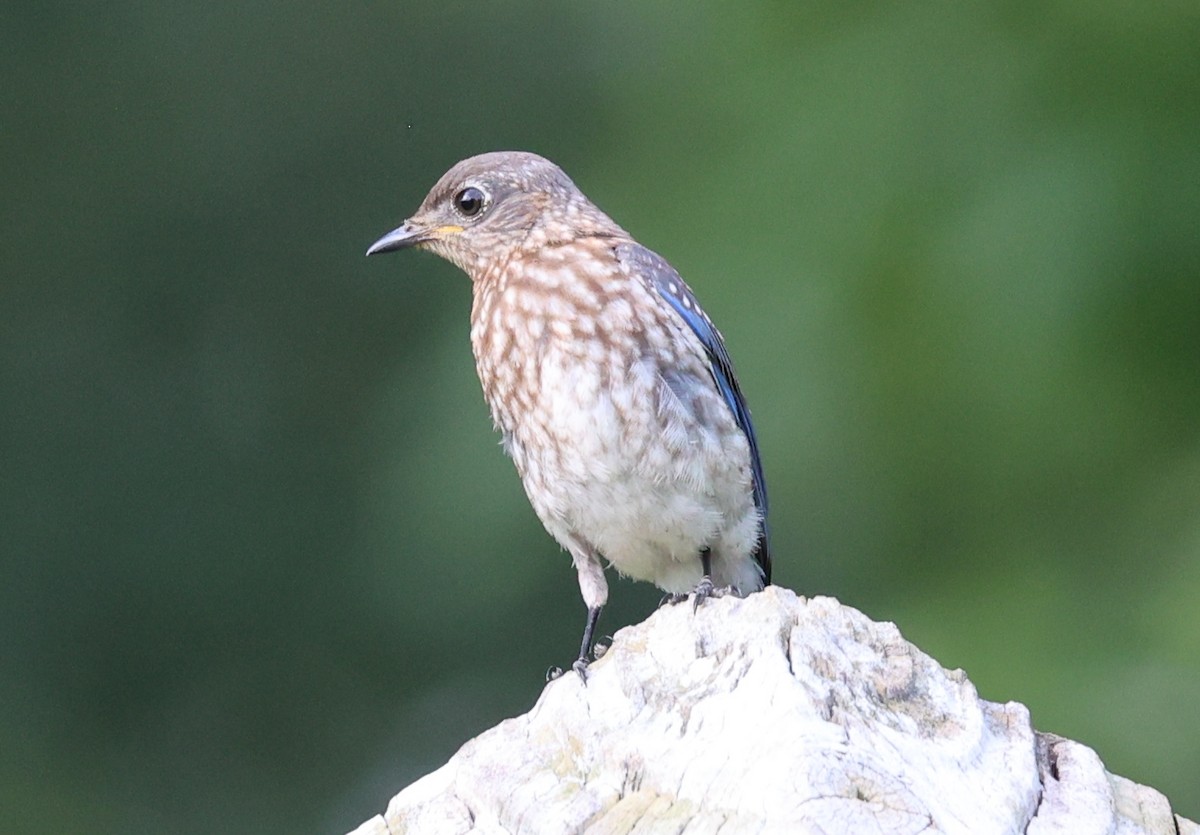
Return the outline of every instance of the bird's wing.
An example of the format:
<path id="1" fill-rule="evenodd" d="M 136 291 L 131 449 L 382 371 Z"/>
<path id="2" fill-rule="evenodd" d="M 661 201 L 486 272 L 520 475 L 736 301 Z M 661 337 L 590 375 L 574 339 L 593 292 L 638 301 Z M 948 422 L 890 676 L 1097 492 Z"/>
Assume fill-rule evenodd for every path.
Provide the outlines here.
<path id="1" fill-rule="evenodd" d="M 614 248 L 615 255 L 628 274 L 639 279 L 666 302 L 700 340 L 705 350 L 713 380 L 748 441 L 751 459 L 753 499 L 762 519 L 758 541 L 753 556 L 763 570 L 765 583 L 770 583 L 771 565 L 767 519 L 768 502 L 765 481 L 755 433 L 746 401 L 741 391 L 727 350 L 722 337 L 676 270 L 662 257 L 639 244 L 630 242 L 617 244 Z"/>

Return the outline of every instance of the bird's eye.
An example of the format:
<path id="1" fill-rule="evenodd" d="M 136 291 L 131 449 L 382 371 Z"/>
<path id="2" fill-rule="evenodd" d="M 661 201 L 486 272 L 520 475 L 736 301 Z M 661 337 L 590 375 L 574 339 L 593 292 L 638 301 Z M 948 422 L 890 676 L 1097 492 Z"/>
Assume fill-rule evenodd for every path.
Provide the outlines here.
<path id="1" fill-rule="evenodd" d="M 481 213 L 485 205 L 485 195 L 479 188 L 469 186 L 460 190 L 454 195 L 453 203 L 457 211 L 466 217 L 473 217 Z"/>

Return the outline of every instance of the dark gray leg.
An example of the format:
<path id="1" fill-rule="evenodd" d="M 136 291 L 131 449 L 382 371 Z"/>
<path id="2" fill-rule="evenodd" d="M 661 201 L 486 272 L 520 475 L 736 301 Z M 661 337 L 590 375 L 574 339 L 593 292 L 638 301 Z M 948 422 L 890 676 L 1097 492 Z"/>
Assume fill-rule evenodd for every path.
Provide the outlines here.
<path id="1" fill-rule="evenodd" d="M 693 611 L 697 610 L 702 603 L 710 597 L 715 596 L 715 590 L 711 577 L 711 550 L 706 546 L 700 553 L 703 572 L 702 578 L 694 591 L 695 597 L 693 607 Z"/>
<path id="2" fill-rule="evenodd" d="M 579 656 L 572 666 L 581 679 L 586 683 L 586 673 L 589 662 L 589 656 L 591 652 L 594 632 L 603 607 L 596 607 L 589 607 L 583 637 L 581 644 Z"/>

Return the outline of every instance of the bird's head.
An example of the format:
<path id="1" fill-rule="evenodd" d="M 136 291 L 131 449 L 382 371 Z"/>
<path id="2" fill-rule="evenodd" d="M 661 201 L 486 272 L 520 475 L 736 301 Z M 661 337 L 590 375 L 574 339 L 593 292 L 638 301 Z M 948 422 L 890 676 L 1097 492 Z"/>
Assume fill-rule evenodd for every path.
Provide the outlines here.
<path id="1" fill-rule="evenodd" d="M 457 265 L 475 279 L 484 274 L 489 265 L 508 258 L 516 250 L 527 247 L 535 248 L 585 235 L 622 233 L 617 226 L 588 200 L 557 165 L 535 154 L 524 152 L 492 152 L 461 160 L 442 176 L 410 219 L 372 244 L 366 255 L 412 247 L 429 250 Z"/>

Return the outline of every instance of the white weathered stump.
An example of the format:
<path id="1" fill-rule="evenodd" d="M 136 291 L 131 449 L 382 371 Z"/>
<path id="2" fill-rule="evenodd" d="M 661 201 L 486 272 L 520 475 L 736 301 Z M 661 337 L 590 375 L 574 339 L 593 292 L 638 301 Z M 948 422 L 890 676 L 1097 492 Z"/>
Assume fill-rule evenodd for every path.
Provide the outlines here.
<path id="1" fill-rule="evenodd" d="M 830 598 L 807 599 L 773 586 L 747 598 L 710 599 L 694 615 L 690 604 L 662 607 L 643 623 L 618 631 L 606 656 L 592 665 L 586 686 L 572 672 L 549 684 L 530 713 L 503 722 L 465 744 L 447 764 L 396 794 L 384 814 L 366 822 L 351 835 L 551 833 L 823 833 L 1086 833 L 1200 835 L 1200 826 L 1174 815 L 1165 796 L 1107 772 L 1094 751 L 1080 744 L 1034 731 L 1024 705 L 983 702 L 962 670 L 947 671 L 903 638 L 893 624 L 875 622 Z"/>

